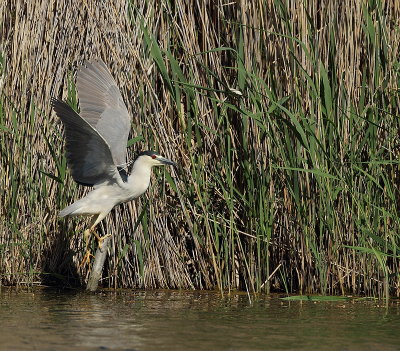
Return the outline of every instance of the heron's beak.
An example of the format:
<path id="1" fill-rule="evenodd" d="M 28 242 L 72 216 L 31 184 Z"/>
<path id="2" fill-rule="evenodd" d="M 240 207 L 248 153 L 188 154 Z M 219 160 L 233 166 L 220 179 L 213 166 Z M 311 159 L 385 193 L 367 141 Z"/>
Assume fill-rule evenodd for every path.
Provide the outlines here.
<path id="1" fill-rule="evenodd" d="M 171 166 L 177 167 L 177 164 L 174 162 L 170 160 L 163 157 L 158 157 L 157 160 L 164 164 L 169 165 L 173 165 Z"/>

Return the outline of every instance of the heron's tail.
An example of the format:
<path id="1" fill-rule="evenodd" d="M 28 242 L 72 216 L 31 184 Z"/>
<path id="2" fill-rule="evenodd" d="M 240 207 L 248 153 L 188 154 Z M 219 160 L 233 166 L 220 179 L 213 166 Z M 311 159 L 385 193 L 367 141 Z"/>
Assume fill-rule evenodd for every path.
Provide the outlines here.
<path id="1" fill-rule="evenodd" d="M 82 214 L 82 210 L 84 206 L 83 202 L 81 200 L 83 199 L 81 199 L 66 207 L 59 212 L 59 217 L 64 217 L 77 215 Z"/>

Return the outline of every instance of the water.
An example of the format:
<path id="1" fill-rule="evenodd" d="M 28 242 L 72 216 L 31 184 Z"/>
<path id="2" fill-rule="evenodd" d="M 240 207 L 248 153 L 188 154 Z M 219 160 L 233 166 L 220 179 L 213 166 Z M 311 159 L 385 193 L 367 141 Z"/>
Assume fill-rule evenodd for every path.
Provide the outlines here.
<path id="1" fill-rule="evenodd" d="M 245 293 L 223 298 L 217 293 L 207 292 L 151 291 L 147 292 L 106 292 L 93 295 L 80 292 L 70 292 L 41 289 L 25 290 L 4 289 L 0 289 L 0 350 L 138 350 L 336 350 L 400 350 L 400 306 L 398 301 L 390 303 L 388 308 L 378 302 L 286 302 L 276 297 L 260 296 L 250 303 Z"/>

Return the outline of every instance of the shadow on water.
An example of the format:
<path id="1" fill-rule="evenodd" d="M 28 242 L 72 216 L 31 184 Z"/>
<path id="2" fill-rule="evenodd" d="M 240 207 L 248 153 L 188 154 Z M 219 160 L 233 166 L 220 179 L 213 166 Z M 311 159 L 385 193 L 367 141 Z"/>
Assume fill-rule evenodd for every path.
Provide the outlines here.
<path id="1" fill-rule="evenodd" d="M 213 292 L 161 291 L 105 291 L 94 294 L 87 294 L 79 290 L 32 289 L 28 290 L 4 289 L 0 290 L 0 350 L 194 350 L 397 350 L 400 339 L 398 331 L 400 327 L 400 304 L 396 300 L 385 309 L 380 303 L 355 301 L 317 303 L 313 302 L 283 301 L 276 297 L 258 295 L 251 305 L 246 295 L 236 293 L 227 298 Z"/>

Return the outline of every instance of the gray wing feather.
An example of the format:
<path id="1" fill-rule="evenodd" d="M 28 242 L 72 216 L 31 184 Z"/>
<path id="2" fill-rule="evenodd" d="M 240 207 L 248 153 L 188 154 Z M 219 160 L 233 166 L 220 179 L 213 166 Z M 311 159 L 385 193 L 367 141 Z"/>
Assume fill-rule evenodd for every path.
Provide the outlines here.
<path id="1" fill-rule="evenodd" d="M 119 90 L 115 81 L 111 75 L 107 67 L 101 59 L 85 62 L 78 72 L 77 77 L 77 87 L 79 99 L 80 114 L 89 124 L 95 128 L 98 132 L 107 142 L 110 148 L 115 165 L 120 165 L 126 163 L 127 142 L 130 126 L 130 117 Z"/>
<path id="2" fill-rule="evenodd" d="M 65 126 L 65 145 L 68 164 L 74 180 L 81 184 L 90 186 L 108 181 L 119 181 L 114 177 L 119 177 L 116 165 L 114 163 L 111 152 L 106 140 L 86 121 L 67 104 L 61 100 L 52 97 L 51 104 L 54 110 Z"/>

